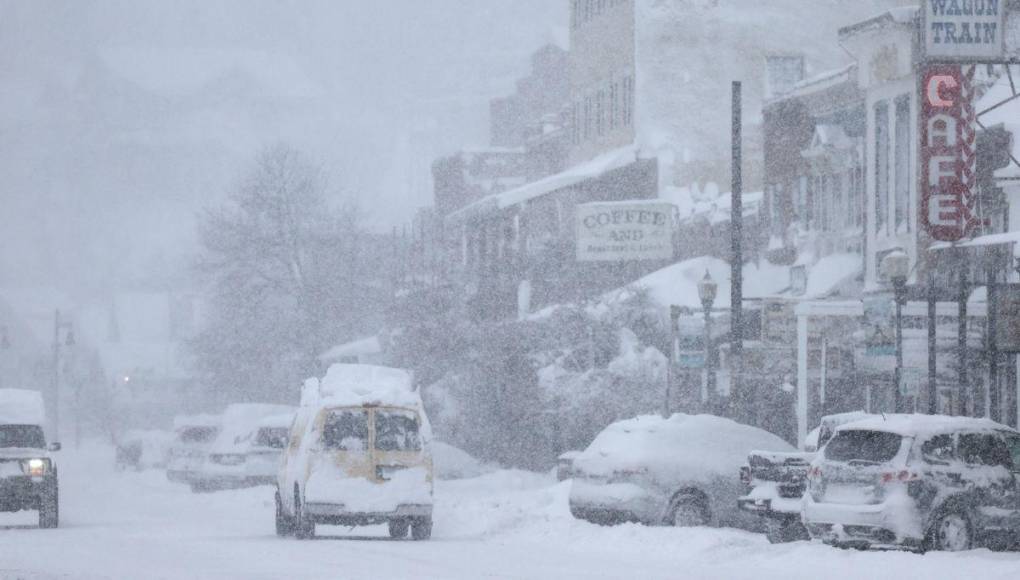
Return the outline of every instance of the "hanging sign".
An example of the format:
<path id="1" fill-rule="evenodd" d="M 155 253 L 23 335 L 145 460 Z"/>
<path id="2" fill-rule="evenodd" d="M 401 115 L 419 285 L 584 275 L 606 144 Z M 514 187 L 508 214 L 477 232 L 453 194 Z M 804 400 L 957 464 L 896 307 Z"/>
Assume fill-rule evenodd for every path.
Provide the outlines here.
<path id="1" fill-rule="evenodd" d="M 895 334 L 895 329 L 893 317 L 893 301 L 891 296 L 884 295 L 864 297 L 864 335 L 865 351 L 867 356 L 887 356 L 894 355 L 896 351 Z"/>
<path id="2" fill-rule="evenodd" d="M 655 201 L 633 201 L 629 202 L 603 202 L 578 205 L 576 227 L 577 261 L 667 260 L 673 258 L 673 208 L 672 204 Z"/>
<path id="3" fill-rule="evenodd" d="M 979 223 L 974 213 L 976 197 L 973 192 L 976 169 L 976 116 L 973 106 L 973 86 L 974 66 L 945 65 L 928 65 L 923 68 L 921 80 L 920 143 L 919 156 L 921 166 L 920 177 L 921 201 L 920 205 L 921 221 L 927 232 L 934 240 L 952 242 L 961 240 Z"/>
<path id="4" fill-rule="evenodd" d="M 932 62 L 963 61 L 974 63 L 980 61 L 988 62 L 1001 61 L 1005 52 L 1006 13 L 1009 0 L 922 0 L 922 35 L 926 61 Z"/>

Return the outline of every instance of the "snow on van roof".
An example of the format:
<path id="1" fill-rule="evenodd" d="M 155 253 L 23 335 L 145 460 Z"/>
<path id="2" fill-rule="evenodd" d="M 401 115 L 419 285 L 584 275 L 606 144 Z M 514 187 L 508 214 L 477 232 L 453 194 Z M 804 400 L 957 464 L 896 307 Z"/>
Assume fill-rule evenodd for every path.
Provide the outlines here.
<path id="1" fill-rule="evenodd" d="M 902 436 L 926 436 L 966 429 L 971 430 L 1011 430 L 1011 428 L 986 418 L 977 418 L 936 415 L 908 414 L 888 414 L 883 416 L 879 415 L 842 425 L 837 428 L 837 432 L 848 430 L 871 430 L 898 434 Z"/>
<path id="2" fill-rule="evenodd" d="M 213 414 L 196 414 L 194 415 L 185 415 L 175 416 L 173 422 L 173 426 L 175 430 L 192 427 L 218 427 L 222 421 L 222 416 Z"/>
<path id="3" fill-rule="evenodd" d="M 318 382 L 318 404 L 349 405 L 381 404 L 421 408 L 422 402 L 419 392 L 414 389 L 412 375 L 404 370 L 380 366 L 356 364 L 335 364 L 330 366 L 324 378 Z M 306 390 L 315 385 L 314 381 L 307 381 Z M 303 403 L 310 397 L 303 396 Z"/>
<path id="4" fill-rule="evenodd" d="M 45 421 L 45 409 L 42 394 L 37 391 L 18 389 L 0 389 L 0 424 L 39 425 L 43 425 Z"/>

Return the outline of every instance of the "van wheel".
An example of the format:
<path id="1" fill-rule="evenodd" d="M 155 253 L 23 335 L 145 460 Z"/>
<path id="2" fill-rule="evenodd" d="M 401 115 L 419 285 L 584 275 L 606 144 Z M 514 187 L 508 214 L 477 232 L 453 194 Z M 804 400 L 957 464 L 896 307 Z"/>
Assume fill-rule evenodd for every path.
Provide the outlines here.
<path id="1" fill-rule="evenodd" d="M 682 495 L 675 499 L 669 523 L 676 527 L 689 527 L 704 526 L 708 524 L 710 520 L 710 513 L 708 508 L 703 499 L 693 495 Z"/>
<path id="2" fill-rule="evenodd" d="M 934 520 L 926 540 L 926 549 L 931 550 L 954 552 L 968 550 L 973 547 L 973 536 L 972 527 L 968 518 L 962 511 L 946 511 Z"/>
<path id="3" fill-rule="evenodd" d="M 410 525 L 409 521 L 405 519 L 397 519 L 393 520 L 389 520 L 388 524 L 389 534 L 392 539 L 401 539 L 406 538 Z"/>
<path id="4" fill-rule="evenodd" d="M 282 537 L 292 535 L 295 531 L 295 527 L 293 519 L 285 514 L 279 492 L 278 490 L 275 494 L 276 513 L 275 520 L 275 527 L 276 535 Z"/>
<path id="5" fill-rule="evenodd" d="M 415 518 L 411 523 L 411 531 L 412 539 L 418 541 L 427 540 L 431 537 L 432 525 L 432 521 L 431 517 L 424 517 L 422 518 Z"/>
<path id="6" fill-rule="evenodd" d="M 39 527 L 45 529 L 50 529 L 57 528 L 59 524 L 59 505 L 58 488 L 54 483 L 51 490 L 47 490 L 40 499 L 39 514 Z"/>
<path id="7" fill-rule="evenodd" d="M 304 515 L 300 498 L 300 494 L 296 488 L 294 501 L 295 511 L 295 519 L 294 526 L 296 538 L 300 540 L 312 539 L 315 535 L 315 526 L 314 522 Z"/>

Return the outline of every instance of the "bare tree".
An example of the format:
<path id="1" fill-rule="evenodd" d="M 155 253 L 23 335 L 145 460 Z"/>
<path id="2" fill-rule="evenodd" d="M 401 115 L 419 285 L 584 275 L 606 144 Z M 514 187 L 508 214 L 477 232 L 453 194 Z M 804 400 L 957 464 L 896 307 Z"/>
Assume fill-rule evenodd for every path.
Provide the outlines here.
<path id="1" fill-rule="evenodd" d="M 285 398 L 284 392 L 296 386 L 302 377 L 319 371 L 314 356 L 332 343 L 364 329 L 371 309 L 364 303 L 372 296 L 365 282 L 372 276 L 357 247 L 362 235 L 356 208 L 350 205 L 339 207 L 329 204 L 323 171 L 290 146 L 278 145 L 259 152 L 251 172 L 240 184 L 227 205 L 207 210 L 200 221 L 200 235 L 203 251 L 198 262 L 199 270 L 212 285 L 212 313 L 206 330 L 194 344 L 199 365 L 207 372 L 215 390 L 230 393 L 233 399 Z"/>

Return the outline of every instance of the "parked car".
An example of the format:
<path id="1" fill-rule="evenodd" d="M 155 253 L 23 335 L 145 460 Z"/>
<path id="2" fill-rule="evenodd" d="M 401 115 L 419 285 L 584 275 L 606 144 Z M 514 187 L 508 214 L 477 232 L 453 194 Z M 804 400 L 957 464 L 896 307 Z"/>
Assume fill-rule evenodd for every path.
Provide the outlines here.
<path id="1" fill-rule="evenodd" d="M 116 453 L 115 466 L 118 471 L 130 470 L 139 471 L 147 469 L 157 469 L 167 467 L 174 440 L 174 434 L 163 430 L 131 430 L 120 437 L 116 447 Z"/>
<path id="2" fill-rule="evenodd" d="M 256 465 L 254 474 L 249 472 L 248 458 L 250 453 L 259 451 L 257 437 L 260 431 L 262 421 L 269 417 L 293 413 L 293 408 L 285 405 L 258 403 L 240 403 L 229 405 L 224 412 L 219 432 L 209 448 L 201 467 L 191 481 L 192 491 L 211 491 L 254 486 L 265 480 L 263 472 Z M 255 454 L 254 458 L 260 465 L 263 459 Z M 273 449 L 272 454 L 279 453 Z"/>
<path id="3" fill-rule="evenodd" d="M 294 412 L 268 416 L 260 421 L 255 436 L 247 450 L 246 455 L 245 465 L 248 482 L 253 485 L 275 485 L 280 462 L 288 441 L 290 429 L 294 419 Z"/>
<path id="4" fill-rule="evenodd" d="M 752 449 L 768 449 L 776 451 L 792 451 L 793 447 L 778 437 L 762 430 L 716 416 L 676 414 L 667 419 L 657 416 L 644 416 L 615 423 L 603 430 L 573 462 L 574 474 L 569 503 L 573 517 L 601 524 L 611 524 L 630 521 L 656 525 L 694 526 L 701 525 L 732 526 L 751 529 L 760 528 L 760 521 L 752 515 L 737 508 L 737 500 L 743 488 L 734 476 Z"/>
<path id="5" fill-rule="evenodd" d="M 818 427 L 808 434 L 803 452 L 776 452 L 756 450 L 749 454 L 746 465 L 740 469 L 740 478 L 747 491 L 736 501 L 742 510 L 754 513 L 763 518 L 767 536 L 770 542 L 777 543 L 809 539 L 809 535 L 801 520 L 802 499 L 806 490 L 809 465 L 814 460 L 818 448 L 825 445 L 838 426 L 868 418 L 873 416 L 863 412 L 851 412 L 825 416 Z"/>
<path id="6" fill-rule="evenodd" d="M 810 468 L 802 516 L 812 538 L 844 547 L 959 551 L 974 547 L 1014 543 L 1020 532 L 1020 432 L 986 419 L 938 416 L 898 415 L 868 419 L 839 427 Z"/>
<path id="7" fill-rule="evenodd" d="M 58 471 L 55 459 L 50 453 L 60 450 L 60 443 L 47 444 L 44 432 L 45 414 L 42 396 L 40 392 L 17 389 L 0 389 L 0 512 L 15 512 L 25 510 L 38 510 L 39 528 L 56 528 L 59 524 L 59 492 Z"/>
<path id="8" fill-rule="evenodd" d="M 410 374 L 402 370 L 365 365 L 338 364 L 331 367 L 322 382 L 311 380 L 307 383 L 279 473 L 276 500 L 276 529 L 279 536 L 293 533 L 300 539 L 314 537 L 316 524 L 355 526 L 387 523 L 392 539 L 405 538 L 409 530 L 414 540 L 425 540 L 431 536 L 433 501 L 433 467 L 430 426 L 418 391 L 414 389 Z"/>
<path id="9" fill-rule="evenodd" d="M 564 481 L 574 477 L 574 469 L 573 465 L 575 460 L 581 453 L 580 451 L 573 450 L 575 451 L 568 451 L 558 456 L 557 461 L 556 473 L 558 481 Z"/>
<path id="10" fill-rule="evenodd" d="M 209 448 L 218 435 L 222 418 L 218 415 L 206 414 L 182 416 L 175 417 L 174 422 L 175 439 L 170 450 L 167 468 L 167 477 L 170 481 L 190 484 L 197 479 L 201 467 L 204 462 Z"/>

